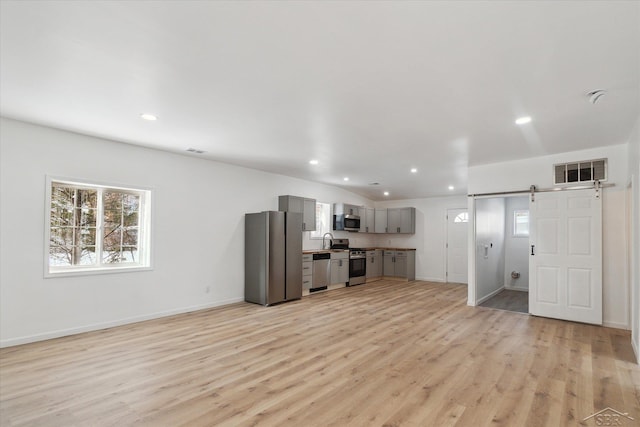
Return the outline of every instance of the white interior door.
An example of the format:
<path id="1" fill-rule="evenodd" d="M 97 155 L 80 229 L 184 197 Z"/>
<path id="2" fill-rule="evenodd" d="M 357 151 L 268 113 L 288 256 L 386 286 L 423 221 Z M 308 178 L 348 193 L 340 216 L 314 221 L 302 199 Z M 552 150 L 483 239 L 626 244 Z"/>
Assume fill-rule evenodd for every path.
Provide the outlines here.
<path id="1" fill-rule="evenodd" d="M 535 193 L 535 201 L 530 202 L 530 277 L 529 310 L 534 315 L 602 325 L 602 213 L 601 198 L 596 197 L 595 189 L 542 193 Z"/>
<path id="2" fill-rule="evenodd" d="M 468 227 L 468 216 L 467 209 L 449 209 L 447 212 L 447 282 L 464 283 L 468 283 L 468 243 L 467 239 Z"/>

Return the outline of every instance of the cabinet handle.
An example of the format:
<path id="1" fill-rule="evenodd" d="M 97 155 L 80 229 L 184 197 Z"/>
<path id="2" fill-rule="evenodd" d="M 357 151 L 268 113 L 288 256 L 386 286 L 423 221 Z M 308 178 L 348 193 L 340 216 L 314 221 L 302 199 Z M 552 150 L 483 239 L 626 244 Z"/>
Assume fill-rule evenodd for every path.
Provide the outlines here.
<path id="1" fill-rule="evenodd" d="M 397 233 L 400 233 L 400 227 L 397 227 Z"/>
<path id="2" fill-rule="evenodd" d="M 535 255 L 534 251 L 535 245 L 531 245 L 531 255 L 533 256 Z"/>
<path id="3" fill-rule="evenodd" d="M 343 264 L 342 263 L 342 259 L 340 259 L 339 261 L 339 265 L 341 268 Z"/>

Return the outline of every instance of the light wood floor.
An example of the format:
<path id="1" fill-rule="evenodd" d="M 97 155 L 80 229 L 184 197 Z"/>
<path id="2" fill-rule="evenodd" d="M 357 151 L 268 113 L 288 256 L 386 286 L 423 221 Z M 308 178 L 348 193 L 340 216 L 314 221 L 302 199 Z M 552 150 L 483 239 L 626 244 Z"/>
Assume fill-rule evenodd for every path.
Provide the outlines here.
<path id="1" fill-rule="evenodd" d="M 629 332 L 547 319 L 479 307 L 467 307 L 465 286 L 417 282 L 405 283 L 382 281 L 310 296 L 302 300 L 267 308 L 244 303 L 0 350 L 0 425 L 5 426 L 331 426 L 574 426 L 593 413 L 609 406 L 640 421 L 640 369 L 633 361 Z M 593 418 L 582 425 L 595 425 Z M 635 425 L 625 419 L 622 425 Z"/>

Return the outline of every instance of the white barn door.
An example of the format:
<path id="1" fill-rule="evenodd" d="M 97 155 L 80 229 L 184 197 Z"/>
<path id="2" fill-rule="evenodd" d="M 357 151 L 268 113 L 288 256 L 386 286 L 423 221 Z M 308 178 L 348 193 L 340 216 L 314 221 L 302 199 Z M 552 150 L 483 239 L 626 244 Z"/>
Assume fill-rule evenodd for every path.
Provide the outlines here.
<path id="1" fill-rule="evenodd" d="M 601 325 L 602 321 L 602 211 L 601 198 L 597 197 L 595 189 L 551 192 L 535 194 L 535 200 L 530 203 L 530 255 L 529 272 L 530 276 L 529 311 L 534 315 Z"/>

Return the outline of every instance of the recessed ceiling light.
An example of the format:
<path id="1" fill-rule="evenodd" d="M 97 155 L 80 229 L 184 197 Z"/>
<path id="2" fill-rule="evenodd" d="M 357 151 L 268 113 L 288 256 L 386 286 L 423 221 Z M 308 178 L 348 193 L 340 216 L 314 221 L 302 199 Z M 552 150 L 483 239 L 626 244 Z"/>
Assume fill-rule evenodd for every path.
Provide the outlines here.
<path id="1" fill-rule="evenodd" d="M 310 159 L 309 164 L 314 165 L 318 165 L 319 163 L 319 161 L 314 159 L 312 160 L 311 161 Z"/>
<path id="2" fill-rule="evenodd" d="M 387 191 L 386 190 L 383 194 L 386 196 L 389 196 L 389 192 Z"/>
<path id="3" fill-rule="evenodd" d="M 417 168 L 413 168 L 409 171 L 412 173 L 417 173 Z"/>
<path id="4" fill-rule="evenodd" d="M 454 190 L 454 186 L 451 185 L 449 186 L 448 187 L 449 190 Z"/>
<path id="5" fill-rule="evenodd" d="M 140 114 L 140 117 L 145 120 L 152 121 L 156 121 L 157 119 L 157 117 L 155 115 L 147 113 L 144 113 Z"/>
<path id="6" fill-rule="evenodd" d="M 349 177 L 344 177 L 343 180 L 345 181 L 349 181 Z"/>
<path id="7" fill-rule="evenodd" d="M 515 123 L 519 125 L 525 124 L 531 122 L 531 117 L 527 116 L 523 117 L 521 117 L 515 120 Z"/>

